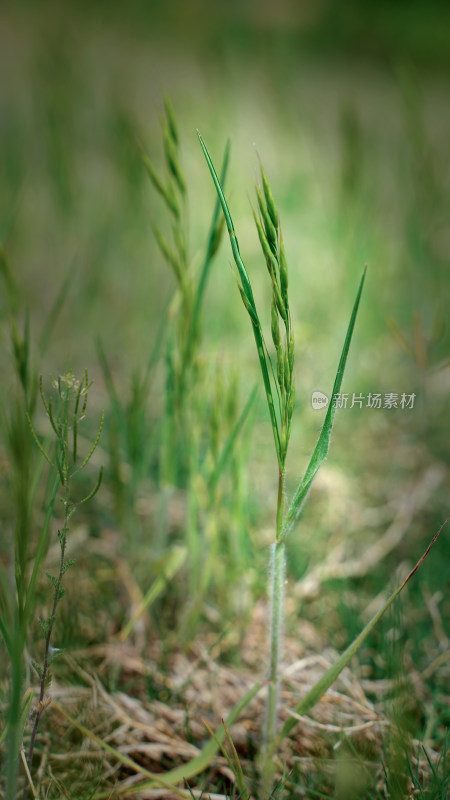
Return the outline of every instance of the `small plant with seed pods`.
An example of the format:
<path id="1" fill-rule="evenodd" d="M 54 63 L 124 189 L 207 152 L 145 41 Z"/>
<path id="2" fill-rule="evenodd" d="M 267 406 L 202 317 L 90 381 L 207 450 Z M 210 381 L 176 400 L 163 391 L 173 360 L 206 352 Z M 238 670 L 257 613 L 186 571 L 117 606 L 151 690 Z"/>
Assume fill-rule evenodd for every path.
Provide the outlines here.
<path id="1" fill-rule="evenodd" d="M 282 623 L 283 619 L 283 589 L 285 577 L 285 540 L 300 517 L 306 496 L 321 465 L 327 456 L 336 407 L 333 400 L 340 391 L 366 273 L 364 268 L 352 311 L 335 379 L 331 398 L 317 443 L 304 475 L 290 504 L 285 511 L 285 469 L 294 405 L 294 341 L 289 308 L 287 264 L 278 213 L 267 177 L 261 165 L 262 191 L 256 186 L 258 213 L 253 212 L 259 239 L 272 285 L 271 331 L 276 353 L 276 378 L 269 356 L 249 277 L 241 255 L 235 230 L 223 189 L 204 141 L 198 131 L 199 139 L 222 207 L 235 263 L 238 271 L 237 282 L 241 297 L 252 324 L 273 433 L 278 467 L 278 495 L 276 515 L 276 528 L 271 558 L 271 620 L 268 692 L 261 758 L 261 798 L 268 798 L 271 794 L 276 766 L 274 762 L 279 744 L 296 724 L 293 716 L 277 731 L 277 704 Z M 415 572 L 439 535 L 439 530 L 425 553 L 414 568 L 363 630 L 294 709 L 297 714 L 305 714 L 320 698 L 336 679 L 377 622 Z M 275 405 L 273 385 L 278 401 Z"/>
<path id="2" fill-rule="evenodd" d="M 103 471 L 101 466 L 95 487 L 82 499 L 74 502 L 72 495 L 72 484 L 75 477 L 85 469 L 97 447 L 101 434 L 104 417 L 102 413 L 98 429 L 92 444 L 86 456 L 81 459 L 78 450 L 78 436 L 79 426 L 85 417 L 90 386 L 87 371 L 82 379 L 77 381 L 71 372 L 53 381 L 56 392 L 56 404 L 45 396 L 41 378 L 40 385 L 41 396 L 55 439 L 54 453 L 52 457 L 40 440 L 29 417 L 29 422 L 34 439 L 41 453 L 55 473 L 56 483 L 62 489 L 63 519 L 62 527 L 58 531 L 58 538 L 60 549 L 59 568 L 56 575 L 46 573 L 50 582 L 52 598 L 50 614 L 44 619 L 39 619 L 44 641 L 43 659 L 41 663 L 33 661 L 33 666 L 39 677 L 39 695 L 38 706 L 33 711 L 34 717 L 27 757 L 28 768 L 31 770 L 36 737 L 41 717 L 49 701 L 46 693 L 51 681 L 51 664 L 62 651 L 53 646 L 53 635 L 58 605 L 64 594 L 63 577 L 75 561 L 66 558 L 69 530 L 69 520 L 78 507 L 92 499 L 100 488 Z M 36 577 L 33 572 L 32 579 Z"/>

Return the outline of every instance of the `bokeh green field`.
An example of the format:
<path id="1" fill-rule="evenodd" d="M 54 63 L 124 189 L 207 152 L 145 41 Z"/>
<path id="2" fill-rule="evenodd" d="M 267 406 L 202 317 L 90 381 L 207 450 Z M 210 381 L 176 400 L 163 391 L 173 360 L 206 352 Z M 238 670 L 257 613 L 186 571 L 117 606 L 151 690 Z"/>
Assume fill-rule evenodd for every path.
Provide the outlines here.
<path id="1" fill-rule="evenodd" d="M 90 542 L 114 533 L 120 557 L 130 565 L 142 593 L 157 570 L 158 514 L 164 514 L 159 467 L 166 373 L 164 354 L 177 311 L 176 283 L 155 242 L 153 222 L 170 235 L 170 222 L 142 164 L 141 145 L 162 174 L 164 169 L 161 129 L 164 96 L 169 97 L 177 117 L 188 196 L 190 270 L 198 272 L 216 197 L 195 131 L 199 128 L 217 165 L 228 138 L 232 141 L 226 193 L 260 313 L 270 340 L 270 286 L 250 211 L 261 157 L 279 209 L 290 273 L 290 304 L 296 339 L 296 404 L 288 466 L 288 492 L 292 494 L 313 450 L 325 413 L 310 406 L 313 391 L 330 392 L 363 265 L 368 272 L 343 387 L 349 394 L 415 394 L 414 409 L 346 408 L 337 413 L 330 454 L 288 545 L 289 636 L 305 617 L 326 645 L 342 650 L 361 628 L 370 602 L 406 574 L 448 515 L 450 347 L 449 305 L 450 213 L 450 58 L 445 35 L 450 16 L 446 3 L 359 3 L 227 2 L 46 3 L 28 1 L 0 6 L 0 240 L 17 289 L 12 303 L 5 266 L 0 296 L 2 346 L 0 355 L 2 416 L 6 420 L 20 397 L 11 338 L 11 317 L 21 331 L 29 314 L 31 362 L 48 387 L 51 376 L 87 370 L 93 380 L 87 429 L 105 409 L 105 426 L 96 459 L 105 463 L 105 478 L 99 494 L 75 519 L 89 531 L 76 569 L 85 571 L 83 581 L 95 583 L 97 574 L 89 565 Z M 247 533 L 232 546 L 220 539 L 210 587 L 190 621 L 193 637 L 243 628 L 266 589 L 266 564 L 276 505 L 276 461 L 262 389 L 237 445 L 236 465 L 218 527 L 230 520 Z M 412 696 L 408 733 L 439 753 L 448 731 L 449 535 L 446 529 L 394 613 L 382 622 L 361 654 L 358 669 L 376 679 L 402 676 Z M 233 279 L 229 243 L 224 240 L 212 267 L 205 295 L 200 355 L 203 393 L 210 391 L 223 412 L 215 382 L 219 364 L 227 384 L 235 375 L 237 408 L 241 411 L 259 377 L 252 332 Z M 381 538 L 394 519 L 403 531 L 396 546 L 358 575 L 333 574 L 309 594 L 303 578 L 333 551 L 338 562 L 358 559 Z M 168 649 L 175 645 L 192 579 L 185 563 L 180 580 L 167 586 L 148 623 Z M 6 575 L 11 566 L 11 538 L 16 522 L 11 501 L 14 467 L 3 435 L 0 554 Z M 94 593 L 107 639 L 125 624 L 127 614 L 103 575 Z M 85 646 L 83 601 L 71 600 L 61 611 L 60 639 L 68 651 Z M 104 352 L 129 427 L 128 452 L 105 382 L 98 350 Z M 188 488 L 181 482 L 175 504 L 176 521 L 164 552 L 183 540 Z M 51 309 L 66 279 L 70 282 L 47 342 L 44 336 Z M 131 393 L 153 353 L 154 363 L 144 397 Z M 35 503 L 32 535 L 39 538 L 44 488 Z M 239 664 L 239 635 L 225 649 L 225 658 Z M 6 708 L 8 669 L 1 667 L 2 697 Z M 39 400 L 36 415 L 38 432 L 46 431 Z M 428 673 L 419 692 L 411 677 Z M 40 648 L 36 630 L 30 647 Z M 229 498 L 238 491 L 240 504 Z"/>

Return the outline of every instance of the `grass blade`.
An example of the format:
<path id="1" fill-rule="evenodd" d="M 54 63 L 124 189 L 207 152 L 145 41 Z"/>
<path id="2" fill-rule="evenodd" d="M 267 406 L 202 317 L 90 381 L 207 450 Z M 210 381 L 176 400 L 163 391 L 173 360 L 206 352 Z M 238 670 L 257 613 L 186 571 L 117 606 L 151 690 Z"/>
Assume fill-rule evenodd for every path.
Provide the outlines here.
<path id="1" fill-rule="evenodd" d="M 247 402 L 239 418 L 233 428 L 224 445 L 219 457 L 215 468 L 209 482 L 209 488 L 210 496 L 213 496 L 221 475 L 228 461 L 233 449 L 236 440 L 251 409 L 257 394 L 257 386 L 255 386 L 251 393 Z"/>
<path id="2" fill-rule="evenodd" d="M 160 568 L 160 573 L 141 602 L 137 611 L 119 634 L 120 641 L 124 641 L 133 629 L 135 625 L 144 612 L 162 592 L 167 584 L 174 576 L 181 567 L 186 559 L 187 551 L 185 547 L 178 546 L 173 548 L 165 559 Z"/>
<path id="3" fill-rule="evenodd" d="M 239 274 L 241 282 L 239 286 L 242 298 L 251 319 L 256 344 L 263 378 L 274 438 L 278 462 L 281 469 L 281 448 L 279 428 L 276 415 L 266 355 L 266 349 L 261 326 L 257 312 L 250 281 L 239 251 L 239 246 L 231 216 L 221 184 L 206 146 L 198 130 L 197 131 L 200 143 L 212 177 L 222 208 L 226 223 L 233 255 Z"/>
<path id="4" fill-rule="evenodd" d="M 222 723 L 224 727 L 227 741 L 231 750 L 231 757 L 228 753 L 223 743 L 219 741 L 216 734 L 210 728 L 204 720 L 203 723 L 211 736 L 216 742 L 228 764 L 229 767 L 236 779 L 236 783 L 239 791 L 239 800 L 249 800 L 248 792 L 246 787 L 245 778 L 237 752 L 230 734 L 225 722 L 222 719 Z"/>
<path id="5" fill-rule="evenodd" d="M 287 536 L 294 526 L 300 515 L 304 501 L 314 479 L 328 452 L 332 427 L 336 410 L 333 399 L 340 391 L 359 305 L 366 274 L 366 267 L 365 267 L 354 304 L 339 363 L 334 383 L 332 395 L 328 407 L 325 419 L 314 451 L 304 476 L 292 500 L 285 518 L 282 534 L 283 538 Z"/>
<path id="6" fill-rule="evenodd" d="M 215 204 L 211 223 L 207 246 L 205 257 L 195 297 L 192 322 L 192 331 L 194 336 L 197 334 L 198 320 L 206 284 L 212 259 L 215 252 L 218 221 L 221 206 L 219 196 Z M 230 148 L 230 140 L 227 140 L 224 155 L 220 179 L 222 187 L 225 182 L 228 165 Z"/>

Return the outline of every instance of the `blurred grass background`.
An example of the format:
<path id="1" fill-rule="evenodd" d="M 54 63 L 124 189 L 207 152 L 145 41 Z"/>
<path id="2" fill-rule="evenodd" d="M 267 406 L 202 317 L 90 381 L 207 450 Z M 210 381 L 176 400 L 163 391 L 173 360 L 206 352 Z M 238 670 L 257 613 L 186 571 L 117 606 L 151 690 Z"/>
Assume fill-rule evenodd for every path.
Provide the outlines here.
<path id="1" fill-rule="evenodd" d="M 159 219 L 161 205 L 145 174 L 136 142 L 140 142 L 161 170 L 160 124 L 163 94 L 169 95 L 178 119 L 184 168 L 189 184 L 190 249 L 198 269 L 215 197 L 194 130 L 199 127 L 217 163 L 229 136 L 232 148 L 226 193 L 264 322 L 270 324 L 270 291 L 249 207 L 260 154 L 280 211 L 290 272 L 290 303 L 295 326 L 297 401 L 289 463 L 289 490 L 294 489 L 315 442 L 323 417 L 309 403 L 313 390 L 330 391 L 359 277 L 365 262 L 370 266 L 343 389 L 349 393 L 394 392 L 417 395 L 414 410 L 347 409 L 338 414 L 327 467 L 305 510 L 304 520 L 290 543 L 289 578 L 295 583 L 339 541 L 358 552 L 370 515 L 361 509 L 377 508 L 387 521 L 430 465 L 447 468 L 445 478 L 417 514 L 399 548 L 363 580 L 330 583 L 305 613 L 331 643 L 341 647 L 356 633 L 358 615 L 401 563 L 413 563 L 448 513 L 449 392 L 450 120 L 449 4 L 444 2 L 298 2 L 294 0 L 230 2 L 81 2 L 65 4 L 24 0 L 0 5 L 0 237 L 21 292 L 21 308 L 28 308 L 38 370 L 45 375 L 88 369 L 96 384 L 91 399 L 98 408 L 109 406 L 95 343 L 101 337 L 117 385 L 127 394 L 132 375 L 148 362 L 175 285 L 155 243 L 150 221 Z M 252 338 L 228 265 L 231 260 L 227 241 L 213 267 L 205 308 L 203 354 L 205 362 L 239 367 L 242 406 L 259 376 Z M 444 532 L 436 552 L 430 556 L 402 608 L 405 645 L 420 666 L 431 649 L 430 613 L 423 595 L 437 599 L 443 621 L 448 623 L 448 534 Z M 255 547 L 262 564 L 269 543 L 276 490 L 270 426 L 260 397 L 249 454 L 248 492 Z M 37 337 L 66 275 L 72 275 L 68 293 L 44 356 L 38 354 Z M 157 429 L 163 405 L 164 367 L 160 362 L 152 379 L 146 410 L 150 432 Z M 2 396 L 7 399 L 13 387 L 8 326 L 4 325 L 0 360 Z M 115 526 L 106 488 L 93 527 Z M 1 300 L 0 310 L 6 323 L 8 305 Z M 384 529 L 377 521 L 370 541 Z"/>

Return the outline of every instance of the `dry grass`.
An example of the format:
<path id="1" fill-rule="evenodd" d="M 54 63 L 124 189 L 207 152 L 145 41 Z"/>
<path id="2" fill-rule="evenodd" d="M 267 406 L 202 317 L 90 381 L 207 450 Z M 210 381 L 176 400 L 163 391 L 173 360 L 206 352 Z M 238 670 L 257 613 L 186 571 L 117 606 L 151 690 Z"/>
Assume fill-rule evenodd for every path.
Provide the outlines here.
<path id="1" fill-rule="evenodd" d="M 267 669 L 259 655 L 265 651 L 268 607 L 262 601 L 256 607 L 242 643 L 240 667 L 225 666 L 221 661 L 221 645 L 213 636 L 200 639 L 186 652 L 174 650 L 161 668 L 161 644 L 154 639 L 142 650 L 141 643 L 109 641 L 78 650 L 64 657 L 60 680 L 53 683 L 51 695 L 54 701 L 45 715 L 37 743 L 38 763 L 35 773 L 36 796 L 54 795 L 56 785 L 60 786 L 61 796 L 75 797 L 88 786 L 119 791 L 127 798 L 171 798 L 177 796 L 166 789 L 152 788 L 135 794 L 132 787 L 143 778 L 120 763 L 72 726 L 60 712 L 60 707 L 98 737 L 145 769 L 162 773 L 197 756 L 208 737 L 204 722 L 215 730 L 237 701 Z M 278 757 L 288 775 L 297 766 L 305 778 L 314 774 L 333 774 L 341 747 L 350 741 L 365 768 L 383 784 L 382 760 L 384 740 L 391 724 L 386 715 L 386 698 L 392 687 L 388 680 L 364 680 L 364 670 L 346 670 L 315 708 L 313 716 L 301 717 L 291 736 L 284 743 Z M 331 649 L 320 655 L 311 651 L 312 646 L 322 647 L 320 639 L 311 626 L 299 624 L 299 636 L 285 640 L 280 697 L 280 721 L 287 719 L 296 703 L 314 684 L 336 655 Z M 263 688 L 230 731 L 247 778 L 255 775 L 255 754 L 259 748 L 265 701 Z M 234 778 L 224 758 L 217 755 L 206 774 L 191 783 L 194 796 L 227 797 L 216 790 L 232 793 Z M 426 697 L 426 686 L 416 673 L 416 691 L 423 701 Z M 114 681 L 122 689 L 106 689 Z M 438 754 L 431 750 L 429 756 L 437 762 Z M 159 700 L 149 697 L 149 685 L 153 693 Z M 284 787 L 289 790 L 289 776 Z"/>

